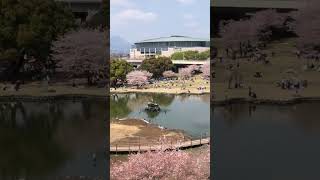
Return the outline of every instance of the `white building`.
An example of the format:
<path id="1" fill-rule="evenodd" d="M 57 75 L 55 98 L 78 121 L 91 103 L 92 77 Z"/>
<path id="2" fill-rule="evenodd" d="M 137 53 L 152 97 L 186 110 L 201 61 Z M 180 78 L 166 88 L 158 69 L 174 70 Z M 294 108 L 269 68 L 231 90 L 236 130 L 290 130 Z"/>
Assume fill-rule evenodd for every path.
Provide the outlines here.
<path id="1" fill-rule="evenodd" d="M 210 49 L 210 40 L 208 39 L 202 39 L 183 36 L 171 36 L 169 37 L 164 37 L 152 39 L 144 40 L 145 41 L 136 42 L 134 46 L 130 49 L 130 59 L 142 60 L 148 58 L 157 56 L 161 56 L 170 57 L 173 53 L 178 52 L 191 51 L 189 50 L 201 52 L 206 51 Z"/>

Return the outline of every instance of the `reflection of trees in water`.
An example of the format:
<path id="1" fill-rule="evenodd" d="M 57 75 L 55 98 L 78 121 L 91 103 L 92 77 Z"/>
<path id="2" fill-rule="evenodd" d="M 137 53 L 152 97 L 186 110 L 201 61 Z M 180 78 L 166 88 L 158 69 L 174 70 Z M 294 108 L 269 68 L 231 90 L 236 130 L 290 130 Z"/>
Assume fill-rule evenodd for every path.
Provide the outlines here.
<path id="1" fill-rule="evenodd" d="M 180 101 L 183 102 L 187 102 L 185 101 L 189 100 L 190 97 L 192 97 L 192 95 L 184 94 L 182 94 L 178 96 Z"/>
<path id="2" fill-rule="evenodd" d="M 110 102 L 110 117 L 111 119 L 115 118 L 119 117 L 117 118 L 127 117 L 131 112 L 131 111 L 127 104 L 128 104 L 129 100 L 130 100 L 130 96 L 127 94 L 123 96 L 121 96 L 115 95 L 111 97 Z"/>
<path id="3" fill-rule="evenodd" d="M 202 102 L 207 103 L 209 104 L 210 102 L 210 94 L 203 94 L 205 95 L 201 95 L 200 98 Z"/>
<path id="4" fill-rule="evenodd" d="M 297 124 L 298 127 L 304 129 L 305 132 L 309 132 L 310 133 L 315 132 L 319 133 L 320 131 L 320 124 L 318 110 L 319 112 L 319 103 L 303 103 L 301 104 L 297 104 L 292 106 L 288 106 L 286 109 L 286 112 L 287 110 L 289 120 Z"/>
<path id="5" fill-rule="evenodd" d="M 76 144 L 79 149 L 86 147 L 93 147 L 96 142 L 91 139 L 99 139 L 96 137 L 102 137 L 101 132 L 104 132 L 103 120 L 98 121 L 105 116 L 107 102 L 78 102 L 58 101 L 60 102 L 30 103 L 20 102 L 0 103 L 0 177 L 6 175 L 22 175 L 26 174 L 33 175 L 44 175 L 52 172 L 66 162 L 66 160 L 71 158 L 72 150 L 77 152 L 77 148 L 70 146 Z M 83 142 L 84 135 L 92 140 Z M 90 121 L 86 121 L 87 117 L 82 116 L 85 114 L 90 117 Z M 104 140 L 96 140 L 102 142 Z M 67 148 L 65 147 L 71 147 L 72 149 Z M 89 130 L 90 128 L 95 130 Z"/>
<path id="6" fill-rule="evenodd" d="M 88 120 L 91 116 L 91 110 L 90 112 L 91 108 L 91 103 L 88 101 L 85 100 L 81 102 L 82 104 L 82 110 L 84 118 Z"/>
<path id="7" fill-rule="evenodd" d="M 248 112 L 249 106 L 248 104 L 230 104 L 222 107 L 221 112 L 225 120 L 229 127 L 233 127 L 233 125 L 235 122 L 235 120 L 239 120 L 242 119 L 238 117 L 246 117 Z"/>
<path id="8" fill-rule="evenodd" d="M 0 114 L 0 123 L 1 127 L 20 128 L 25 128 L 37 126 L 40 126 L 44 128 L 54 129 L 55 125 L 63 115 L 61 108 L 57 104 L 53 103 L 43 103 L 40 107 L 30 106 L 28 104 L 20 102 L 11 102 L 9 103 L 1 103 Z M 37 109 L 36 111 L 33 111 L 32 108 Z"/>
<path id="9" fill-rule="evenodd" d="M 133 111 L 139 110 L 143 109 L 146 105 L 146 104 L 152 100 L 152 96 L 143 94 L 135 94 L 135 96 L 134 96 L 128 101 L 127 106 Z"/>
<path id="10" fill-rule="evenodd" d="M 160 111 L 156 112 L 158 111 L 152 112 L 154 111 L 145 111 L 148 117 L 148 118 L 152 119 L 157 117 L 160 113 Z"/>
<path id="11" fill-rule="evenodd" d="M 59 124 L 58 130 L 55 134 L 55 138 L 63 145 L 64 149 L 75 152 L 80 151 L 77 149 L 81 149 L 81 151 L 88 149 L 96 149 L 103 146 L 103 142 L 105 137 L 105 119 L 109 116 L 106 110 L 109 102 L 105 101 L 98 101 L 84 100 L 74 104 L 70 104 L 71 107 L 77 107 L 73 111 L 69 112 L 69 118 Z M 84 104 L 89 104 L 89 108 L 85 110 L 88 112 L 82 112 Z M 83 113 L 89 114 L 89 117 L 84 117 Z"/>
<path id="12" fill-rule="evenodd" d="M 16 103 L 1 103 L 0 106 L 0 122 L 2 126 L 13 127 L 15 127 L 17 123 L 17 112 L 20 111 L 20 115 L 21 115 L 23 120 L 26 119 L 26 114 L 25 110 L 23 106 L 20 102 Z"/>
<path id="13" fill-rule="evenodd" d="M 0 178 L 11 175 L 44 175 L 55 169 L 57 169 L 69 155 L 67 152 L 60 148 L 57 142 L 53 141 L 47 136 L 43 135 L 43 130 L 39 127 L 40 128 L 31 128 L 27 131 L 22 131 L 21 129 L 11 128 L 0 128 Z"/>
<path id="14" fill-rule="evenodd" d="M 161 106 L 166 107 L 170 106 L 173 101 L 175 97 L 174 95 L 170 94 L 152 94 L 153 101 Z"/>
<path id="15" fill-rule="evenodd" d="M 58 168 L 59 166 L 68 155 L 59 146 L 56 142 L 52 140 L 52 135 L 54 132 L 61 114 L 58 106 L 48 103 L 48 112 L 33 112 L 29 104 L 18 102 L 11 102 L 9 103 L 0 103 L 1 107 L 0 114 L 0 157 L 0 171 L 1 175 L 16 175 L 21 173 L 30 175 L 47 173 L 53 169 Z"/>
<path id="16" fill-rule="evenodd" d="M 268 120 L 285 121 L 286 123 L 293 124 L 298 128 L 302 129 L 308 133 L 320 133 L 320 125 L 319 116 L 317 112 L 319 111 L 319 103 L 302 103 L 294 105 L 286 106 L 280 106 L 276 105 L 268 106 L 263 105 L 243 104 L 237 104 L 229 105 L 221 107 L 217 107 L 214 109 L 214 113 L 222 115 L 225 122 L 231 127 L 233 126 L 236 120 L 238 121 L 242 119 L 250 119 L 250 116 L 253 116 L 252 120 L 258 119 L 256 120 L 264 119 Z M 273 113 L 274 119 L 265 118 L 266 115 L 271 114 L 269 113 Z M 260 111 L 255 113 L 256 109 Z"/>
<path id="17" fill-rule="evenodd" d="M 143 94 L 135 93 L 137 94 L 115 95 L 111 97 L 110 110 L 110 115 L 111 119 L 116 117 L 121 118 L 127 117 L 132 111 L 143 110 L 146 106 L 148 102 L 152 101 L 160 105 L 162 108 L 170 106 L 176 96 L 169 94 Z M 150 112 L 148 115 L 149 119 L 151 117 L 156 117 L 159 113 L 154 112 Z"/>

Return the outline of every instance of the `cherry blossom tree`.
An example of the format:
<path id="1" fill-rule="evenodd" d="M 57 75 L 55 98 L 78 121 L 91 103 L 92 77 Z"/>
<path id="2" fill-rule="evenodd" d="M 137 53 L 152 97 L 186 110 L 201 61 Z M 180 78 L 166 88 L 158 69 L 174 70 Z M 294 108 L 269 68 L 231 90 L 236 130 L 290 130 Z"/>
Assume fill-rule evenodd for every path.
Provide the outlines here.
<path id="1" fill-rule="evenodd" d="M 154 75 L 153 74 L 147 71 L 143 70 L 142 71 L 148 79 L 152 79 L 150 78 Z"/>
<path id="2" fill-rule="evenodd" d="M 71 73 L 73 76 L 77 76 L 86 75 L 89 85 L 93 84 L 94 80 L 97 75 L 108 74 L 105 72 L 101 73 L 107 65 L 107 59 L 108 55 L 107 46 L 107 32 L 101 31 L 99 30 L 85 29 L 81 29 L 67 33 L 65 36 L 61 36 L 58 40 L 53 43 L 52 52 L 53 50 L 52 57 L 54 61 L 56 61 L 60 71 Z"/>
<path id="3" fill-rule="evenodd" d="M 294 21 L 289 25 L 290 29 L 298 35 L 298 38 L 296 42 L 296 45 L 302 56 L 309 57 L 316 55 L 320 53 L 320 28 L 319 30 L 320 24 L 320 19 L 319 15 L 320 11 L 320 1 L 310 0 L 305 2 L 304 6 L 299 9 L 299 10 L 293 13 L 292 14 L 292 18 L 296 21 Z"/>
<path id="4" fill-rule="evenodd" d="M 182 179 L 191 180 L 195 179 L 202 180 L 210 178 L 210 149 L 211 148 L 207 147 L 194 154 L 182 151 L 162 151 L 150 152 L 134 154 L 129 155 L 128 161 L 117 164 L 111 164 L 111 179 L 116 180 L 130 180 L 141 179 L 150 180 L 157 179 L 161 180 L 168 179 Z"/>
<path id="5" fill-rule="evenodd" d="M 249 42 L 252 44 L 256 43 L 258 40 L 257 29 L 255 25 L 252 21 L 248 20 L 240 20 L 238 21 L 231 20 L 224 22 L 220 25 L 220 29 L 219 33 L 222 39 L 223 44 L 225 48 L 229 48 L 235 50 L 239 48 L 239 43 Z"/>
<path id="6" fill-rule="evenodd" d="M 249 44 L 255 46 L 260 42 L 265 43 L 270 40 L 273 30 L 277 29 L 286 28 L 285 23 L 289 15 L 278 13 L 276 10 L 270 9 L 268 10 L 259 11 L 254 14 L 248 19 L 242 19 L 238 21 L 231 20 L 222 22 L 220 26 L 220 35 L 225 48 L 229 48 L 235 52 L 239 51 L 241 48 L 241 44 Z"/>
<path id="7" fill-rule="evenodd" d="M 192 75 L 192 69 L 187 67 L 185 68 L 180 68 L 179 70 L 179 74 L 180 78 L 184 80 L 185 79 L 189 79 Z"/>
<path id="8" fill-rule="evenodd" d="M 152 74 L 146 71 L 142 71 L 136 70 L 138 71 L 132 71 L 126 75 L 127 81 L 128 84 L 131 85 L 137 86 L 137 88 L 142 86 L 148 84 L 148 82 L 149 78 L 153 75 Z"/>
<path id="9" fill-rule="evenodd" d="M 175 73 L 172 71 L 166 71 L 164 72 L 163 73 L 163 77 L 168 78 L 172 78 L 177 77 L 176 73 Z"/>
<path id="10" fill-rule="evenodd" d="M 196 65 L 190 65 L 186 68 L 189 68 L 193 75 L 195 72 L 200 70 L 200 66 Z"/>
<path id="11" fill-rule="evenodd" d="M 210 78 L 210 62 L 207 62 L 201 66 L 201 68 L 202 76 L 206 79 Z"/>
<path id="12" fill-rule="evenodd" d="M 285 27 L 285 22 L 288 17 L 288 15 L 279 13 L 276 10 L 272 9 L 266 9 L 268 10 L 259 11 L 252 15 L 252 16 L 250 19 L 255 26 L 259 40 L 264 41 L 269 41 L 274 29 L 280 29 Z"/>

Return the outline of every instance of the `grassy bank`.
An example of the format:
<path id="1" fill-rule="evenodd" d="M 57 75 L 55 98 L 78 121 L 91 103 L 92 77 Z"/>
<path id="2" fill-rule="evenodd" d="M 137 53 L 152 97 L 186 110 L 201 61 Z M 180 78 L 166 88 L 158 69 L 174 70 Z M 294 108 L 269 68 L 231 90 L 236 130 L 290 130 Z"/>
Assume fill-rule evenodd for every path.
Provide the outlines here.
<path id="1" fill-rule="evenodd" d="M 205 80 L 199 75 L 197 75 L 188 80 L 186 80 L 160 81 L 153 84 L 147 85 L 142 88 L 130 87 L 123 88 L 125 87 L 115 89 L 111 87 L 110 92 L 113 93 L 155 93 L 176 94 L 199 94 L 210 93 L 210 85 L 209 81 Z M 205 89 L 200 90 L 197 88 L 202 87 Z"/>

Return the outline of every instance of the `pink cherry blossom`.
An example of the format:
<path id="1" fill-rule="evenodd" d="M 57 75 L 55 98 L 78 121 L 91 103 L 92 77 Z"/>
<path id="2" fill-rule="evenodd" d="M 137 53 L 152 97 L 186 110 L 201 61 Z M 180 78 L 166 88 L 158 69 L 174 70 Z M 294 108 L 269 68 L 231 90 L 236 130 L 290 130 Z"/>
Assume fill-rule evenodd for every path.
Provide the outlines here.
<path id="1" fill-rule="evenodd" d="M 127 82 L 129 85 L 133 85 L 138 87 L 148 84 L 148 82 L 149 78 L 153 75 L 152 74 L 146 71 L 140 71 L 136 70 L 138 71 L 132 71 L 126 75 L 127 81 Z"/>
<path id="2" fill-rule="evenodd" d="M 167 151 L 162 151 L 150 152 L 134 154 L 129 155 L 128 160 L 124 162 L 111 164 L 111 180 L 134 180 L 138 179 L 147 180 L 167 180 L 165 179 L 201 180 L 208 179 L 210 175 L 210 150 L 209 146 L 202 149 L 192 153 L 184 151 L 179 150 Z"/>

